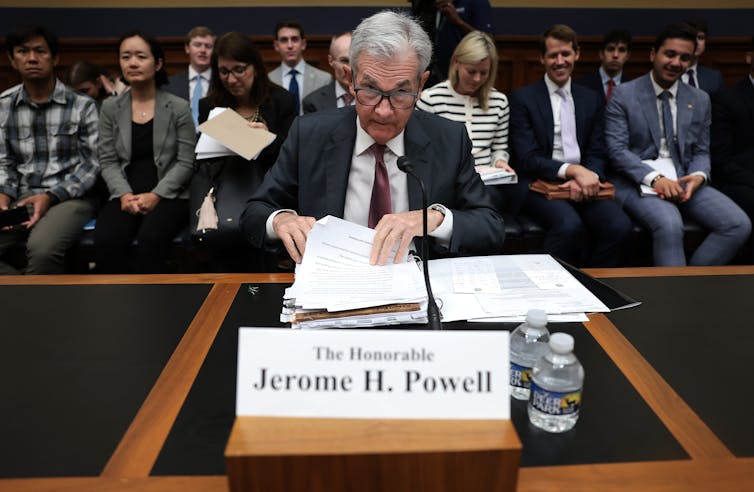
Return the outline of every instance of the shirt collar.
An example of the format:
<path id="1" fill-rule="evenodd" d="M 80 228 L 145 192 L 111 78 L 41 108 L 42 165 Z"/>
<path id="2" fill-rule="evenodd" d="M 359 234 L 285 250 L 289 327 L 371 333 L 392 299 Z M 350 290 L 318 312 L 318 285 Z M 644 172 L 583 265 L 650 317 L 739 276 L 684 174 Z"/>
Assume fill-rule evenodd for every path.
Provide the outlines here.
<path id="1" fill-rule="evenodd" d="M 612 79 L 616 85 L 620 84 L 622 76 L 622 70 L 617 73 L 614 77 L 611 77 L 607 74 L 602 66 L 599 67 L 599 72 L 602 82 L 603 86 L 607 84 L 610 79 Z"/>
<path id="2" fill-rule="evenodd" d="M 344 93 L 349 92 L 341 86 L 340 83 L 336 80 L 334 84 L 335 88 L 335 93 L 336 99 L 341 98 Z"/>
<path id="3" fill-rule="evenodd" d="M 544 79 L 546 85 L 548 89 L 548 93 L 551 95 L 557 92 L 561 88 L 554 82 L 545 74 Z M 571 93 L 571 78 L 569 78 L 563 87 L 569 95 Z"/>
<path id="4" fill-rule="evenodd" d="M 676 99 L 678 88 L 678 81 L 674 82 L 674 83 L 670 88 L 666 89 L 663 88 L 656 83 L 653 72 L 650 72 L 650 79 L 652 83 L 655 93 L 656 97 L 659 97 L 661 93 L 667 90 L 672 95 L 673 99 Z"/>
<path id="5" fill-rule="evenodd" d="M 60 80 L 56 79 L 55 82 L 55 86 L 51 95 L 47 102 L 53 102 L 57 104 L 66 105 L 66 96 L 67 90 L 65 85 Z M 39 105 L 31 100 L 25 87 L 23 84 L 15 103 L 15 107 L 22 103 L 29 105 Z"/>
<path id="6" fill-rule="evenodd" d="M 193 80 L 198 75 L 202 77 L 205 80 L 209 81 L 211 78 L 211 67 L 203 72 L 198 72 L 194 69 L 192 65 L 189 65 L 188 72 L 188 79 Z"/>
<path id="7" fill-rule="evenodd" d="M 754 77 L 751 73 L 749 76 L 750 83 L 751 82 L 754 86 Z"/>
<path id="8" fill-rule="evenodd" d="M 361 126 L 359 118 L 357 113 L 356 120 L 356 127 L 357 131 L 354 149 L 355 151 L 355 155 L 360 155 L 367 151 L 375 142 L 375 141 Z M 386 145 L 391 152 L 396 156 L 400 156 L 404 155 L 404 141 L 405 127 L 397 136 L 387 142 Z"/>
<path id="9" fill-rule="evenodd" d="M 282 68 L 284 76 L 285 75 L 289 75 L 289 73 L 292 69 L 296 69 L 298 73 L 303 75 L 305 71 L 305 66 L 306 64 L 303 58 L 293 67 L 290 67 L 284 63 L 281 63 Z"/>

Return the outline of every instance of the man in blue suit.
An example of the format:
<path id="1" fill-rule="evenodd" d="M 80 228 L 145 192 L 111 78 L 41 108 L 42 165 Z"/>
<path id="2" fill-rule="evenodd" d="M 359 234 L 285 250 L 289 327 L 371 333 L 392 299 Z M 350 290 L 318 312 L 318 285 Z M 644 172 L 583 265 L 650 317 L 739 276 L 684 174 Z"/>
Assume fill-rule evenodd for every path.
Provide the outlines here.
<path id="1" fill-rule="evenodd" d="M 712 95 L 725 87 L 723 74 L 720 71 L 700 65 L 699 62 L 706 49 L 706 43 L 709 31 L 707 22 L 701 19 L 688 19 L 683 22 L 692 28 L 696 33 L 696 48 L 692 59 L 681 80 Z"/>
<path id="2" fill-rule="evenodd" d="M 697 34 L 685 24 L 676 24 L 667 27 L 658 37 L 650 54 L 652 69 L 649 74 L 622 85 L 616 89 L 606 111 L 606 140 L 613 167 L 621 175 L 615 179 L 618 198 L 632 217 L 647 228 L 652 234 L 654 263 L 659 266 L 686 266 L 683 242 L 683 216 L 692 219 L 711 231 L 689 260 L 690 265 L 717 265 L 727 263 L 747 239 L 752 226 L 745 213 L 730 199 L 715 189 L 706 185 L 709 180 L 710 160 L 709 146 L 711 117 L 709 96 L 705 92 L 678 81 L 693 58 Z"/>
<path id="3" fill-rule="evenodd" d="M 528 177 L 561 182 L 560 187 L 570 192 L 570 200 L 548 200 L 541 194 L 529 191 L 521 209 L 546 229 L 544 248 L 546 252 L 569 262 L 602 267 L 613 267 L 621 265 L 632 224 L 618 204 L 608 200 L 593 200 L 604 185 L 606 157 L 603 136 L 603 96 L 593 90 L 571 83 L 571 74 L 579 54 L 576 33 L 567 25 L 554 25 L 546 31 L 541 41 L 541 60 L 546 72 L 543 79 L 514 92 L 511 98 L 511 145 L 514 156 L 512 160 Z"/>
<path id="4" fill-rule="evenodd" d="M 356 99 L 356 106 L 306 115 L 295 120 L 276 162 L 250 200 L 241 218 L 241 227 L 247 239 L 256 247 L 269 247 L 282 243 L 293 260 L 300 262 L 305 249 L 307 236 L 317 219 L 330 214 L 376 230 L 370 262 L 384 264 L 390 251 L 396 246 L 399 259 L 415 238 L 422 236 L 422 203 L 419 185 L 398 168 L 398 158 L 405 155 L 412 163 L 416 173 L 425 183 L 429 203 L 427 227 L 432 254 L 481 254 L 501 251 L 504 235 L 503 223 L 474 167 L 470 141 L 464 125 L 432 114 L 414 110 L 415 103 L 427 79 L 432 47 L 430 40 L 419 24 L 407 16 L 395 12 L 383 11 L 363 20 L 353 33 L 349 57 L 353 83 L 349 89 Z"/>
<path id="5" fill-rule="evenodd" d="M 629 80 L 623 72 L 624 65 L 630 58 L 632 39 L 631 34 L 624 30 L 612 30 L 605 35 L 599 52 L 600 64 L 599 69 L 575 81 L 578 84 L 588 87 L 605 96 L 605 101 L 609 102 L 615 87 Z"/>

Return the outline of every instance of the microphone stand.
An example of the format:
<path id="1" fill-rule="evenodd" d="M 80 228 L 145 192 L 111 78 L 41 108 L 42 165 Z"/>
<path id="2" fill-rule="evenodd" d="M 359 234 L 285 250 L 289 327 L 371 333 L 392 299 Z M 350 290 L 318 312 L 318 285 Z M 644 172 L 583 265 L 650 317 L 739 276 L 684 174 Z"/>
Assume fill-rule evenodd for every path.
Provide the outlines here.
<path id="1" fill-rule="evenodd" d="M 428 244 L 428 210 L 427 197 L 423 181 L 414 173 L 414 169 L 409 160 L 406 156 L 402 156 L 397 159 L 397 164 L 400 170 L 404 172 L 416 180 L 420 187 L 422 195 L 422 210 L 423 232 L 422 255 L 424 279 L 427 292 L 427 310 L 428 326 L 433 330 L 442 330 L 441 315 L 432 292 L 429 276 L 428 255 L 429 251 Z"/>

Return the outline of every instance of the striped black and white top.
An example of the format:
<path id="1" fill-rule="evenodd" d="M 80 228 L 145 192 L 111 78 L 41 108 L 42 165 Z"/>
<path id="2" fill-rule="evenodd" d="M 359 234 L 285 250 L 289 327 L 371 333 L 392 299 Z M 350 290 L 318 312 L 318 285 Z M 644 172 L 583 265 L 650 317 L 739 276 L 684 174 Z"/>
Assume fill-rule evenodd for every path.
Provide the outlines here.
<path id="1" fill-rule="evenodd" d="M 463 95 L 456 92 L 448 80 L 423 91 L 416 107 L 421 110 L 433 113 L 448 119 L 464 123 L 473 145 L 472 153 L 474 157 L 476 166 L 493 165 L 498 160 L 509 161 L 508 146 L 509 104 L 506 96 L 494 88 L 490 94 L 489 107 L 487 111 L 482 110 L 476 97 Z"/>

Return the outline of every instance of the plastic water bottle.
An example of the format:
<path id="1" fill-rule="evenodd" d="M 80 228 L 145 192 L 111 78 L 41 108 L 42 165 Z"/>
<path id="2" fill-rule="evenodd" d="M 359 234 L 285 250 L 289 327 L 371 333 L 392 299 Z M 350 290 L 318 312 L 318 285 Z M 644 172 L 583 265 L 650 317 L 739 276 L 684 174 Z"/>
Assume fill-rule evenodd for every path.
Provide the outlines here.
<path id="1" fill-rule="evenodd" d="M 563 333 L 555 333 L 550 337 L 549 346 L 550 350 L 538 361 L 534 365 L 532 375 L 531 393 L 528 408 L 529 419 L 532 424 L 549 432 L 559 433 L 569 430 L 576 424 L 579 414 L 584 376 L 583 367 L 573 353 L 574 341 L 573 336 Z"/>
<path id="2" fill-rule="evenodd" d="M 539 360 L 548 350 L 548 342 L 550 335 L 546 327 L 547 323 L 547 315 L 545 311 L 537 309 L 528 310 L 525 322 L 520 325 L 510 334 L 510 377 L 511 395 L 515 398 L 521 400 L 528 400 L 530 393 L 531 372 L 535 362 Z"/>

